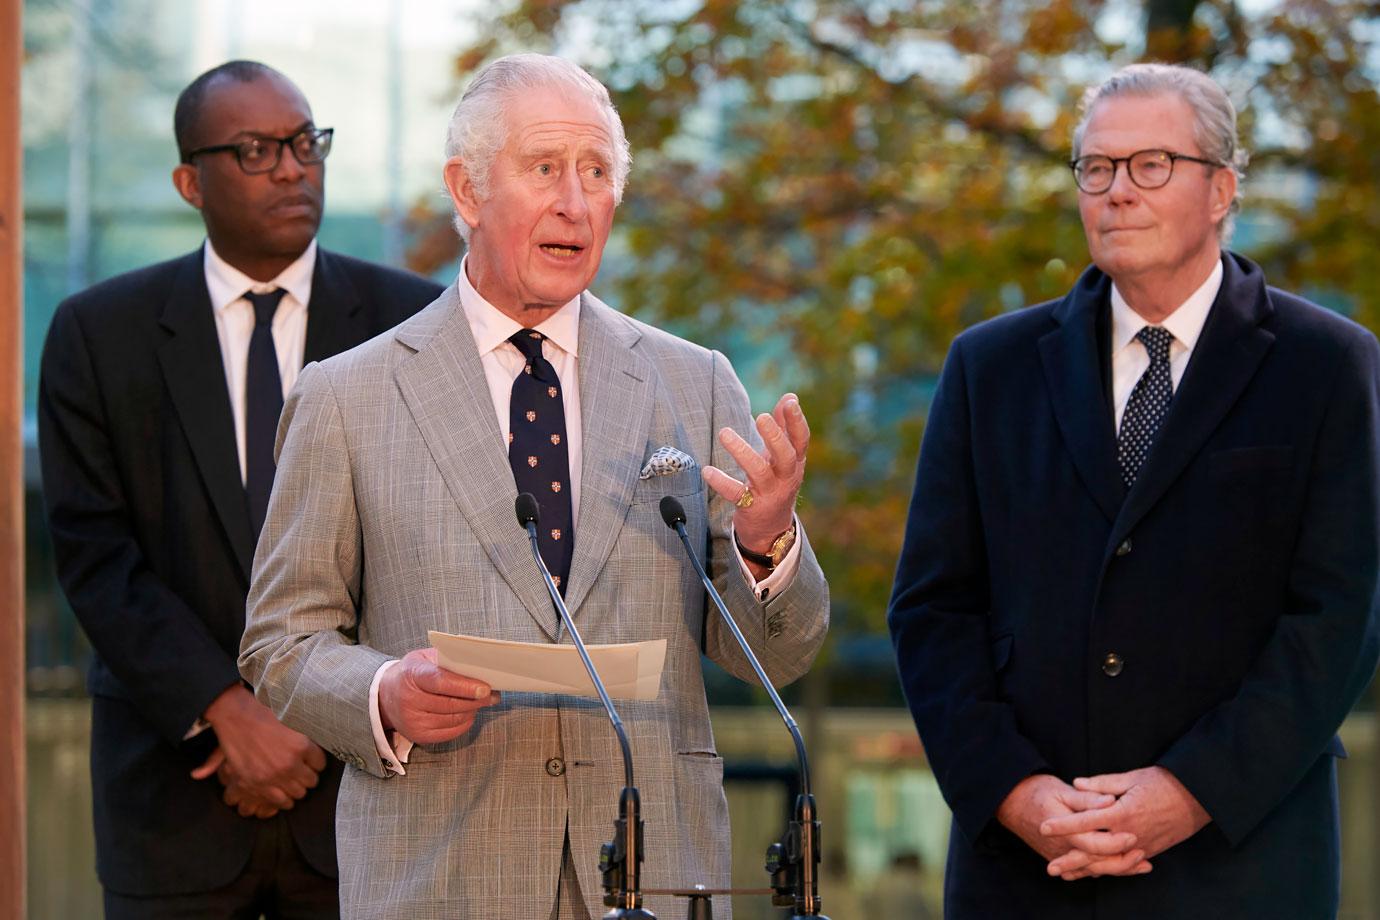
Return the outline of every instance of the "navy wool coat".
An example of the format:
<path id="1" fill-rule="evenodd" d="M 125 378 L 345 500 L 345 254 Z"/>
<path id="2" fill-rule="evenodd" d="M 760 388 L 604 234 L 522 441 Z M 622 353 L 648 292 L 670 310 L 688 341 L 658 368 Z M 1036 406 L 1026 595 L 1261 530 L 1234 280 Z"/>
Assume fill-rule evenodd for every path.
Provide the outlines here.
<path id="1" fill-rule="evenodd" d="M 1373 673 L 1377 658 L 1377 533 L 1380 523 L 1380 364 L 1375 338 L 1360 326 L 1267 284 L 1258 265 L 1224 252 L 1224 280 L 1151 452 L 1129 491 L 1120 480 L 1108 379 L 1110 278 L 1090 267 L 1067 296 L 974 326 L 954 341 L 926 428 L 889 617 L 906 698 L 954 821 L 946 877 L 946 916 L 953 918 L 1322 918 L 1335 916 L 1339 895 L 1339 832 L 1334 758 L 1345 755 L 1335 732 Z M 1159 764 L 1177 776 L 1213 817 L 1206 829 L 1156 858 L 1148 876 L 1064 881 L 1047 877 L 1043 860 L 993 818 L 1000 803 L 1022 778 L 1044 771 L 1066 780 Z"/>

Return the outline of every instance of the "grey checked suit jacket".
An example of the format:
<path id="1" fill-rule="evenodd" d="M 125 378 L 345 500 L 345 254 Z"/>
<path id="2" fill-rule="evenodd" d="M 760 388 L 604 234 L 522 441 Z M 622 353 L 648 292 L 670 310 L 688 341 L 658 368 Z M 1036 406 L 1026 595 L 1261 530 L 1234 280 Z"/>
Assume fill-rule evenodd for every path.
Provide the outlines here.
<path id="1" fill-rule="evenodd" d="M 512 692 L 481 713 L 473 729 L 452 743 L 414 748 L 405 776 L 386 778 L 370 730 L 367 691 L 382 663 L 426 644 L 428 628 L 529 642 L 567 642 L 513 513 L 514 483 L 475 344 L 453 286 L 416 317 L 356 349 L 304 370 L 284 410 L 274 493 L 255 562 L 240 668 L 280 718 L 347 762 L 337 810 L 342 909 L 349 918 L 480 918 L 502 903 L 505 916 L 546 918 L 554 902 L 565 829 L 591 916 L 603 915 L 597 849 L 611 837 L 622 773 L 617 743 L 597 700 Z M 727 807 L 702 684 L 701 651 L 746 681 L 752 672 L 716 615 L 706 616 L 706 595 L 657 508 L 663 495 L 677 495 L 686 508 L 691 541 L 707 554 L 716 583 L 773 680 L 787 682 L 805 673 L 828 629 L 828 587 L 802 531 L 800 570 L 789 587 L 762 605 L 737 570 L 728 541 L 732 506 L 708 495 L 697 470 L 641 481 L 637 474 L 653 450 L 666 444 L 732 472 L 736 466 L 714 437 L 723 425 L 755 439 L 747 397 L 725 357 L 621 315 L 586 293 L 581 304 L 579 359 L 583 445 L 582 495 L 566 602 L 588 642 L 669 641 L 658 700 L 618 703 L 631 740 L 646 823 L 645 888 L 729 884 Z M 648 905 L 663 918 L 683 914 L 685 903 L 651 898 Z M 552 777 L 544 767 L 552 756 L 564 759 L 565 773 Z"/>

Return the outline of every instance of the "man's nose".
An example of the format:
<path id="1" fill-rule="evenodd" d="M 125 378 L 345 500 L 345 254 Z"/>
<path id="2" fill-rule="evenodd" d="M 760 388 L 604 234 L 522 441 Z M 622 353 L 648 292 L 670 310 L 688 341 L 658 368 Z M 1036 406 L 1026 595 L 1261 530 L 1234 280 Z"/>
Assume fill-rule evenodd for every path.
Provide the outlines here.
<path id="1" fill-rule="evenodd" d="M 557 196 L 553 206 L 558 215 L 570 221 L 579 221 L 584 219 L 588 212 L 588 203 L 578 170 L 571 168 L 563 172 L 559 183 Z"/>
<path id="2" fill-rule="evenodd" d="M 1139 197 L 1140 190 L 1131 179 L 1129 162 L 1116 164 L 1118 167 L 1115 172 L 1112 183 L 1107 192 L 1109 199 L 1118 203 L 1130 203 Z"/>
<path id="3" fill-rule="evenodd" d="M 298 160 L 290 145 L 284 144 L 280 149 L 278 161 L 271 173 L 272 177 L 277 181 L 295 181 L 301 178 L 305 172 L 305 168 Z"/>

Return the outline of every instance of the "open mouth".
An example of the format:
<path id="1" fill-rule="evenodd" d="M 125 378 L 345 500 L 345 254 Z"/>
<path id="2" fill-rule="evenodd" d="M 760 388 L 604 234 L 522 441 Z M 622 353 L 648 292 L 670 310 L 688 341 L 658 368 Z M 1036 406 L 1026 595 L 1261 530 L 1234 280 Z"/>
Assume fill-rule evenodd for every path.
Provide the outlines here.
<path id="1" fill-rule="evenodd" d="M 540 245 L 540 249 L 544 252 L 558 258 L 573 258 L 579 255 L 583 251 L 583 247 L 575 244 L 555 243 L 545 243 Z"/>

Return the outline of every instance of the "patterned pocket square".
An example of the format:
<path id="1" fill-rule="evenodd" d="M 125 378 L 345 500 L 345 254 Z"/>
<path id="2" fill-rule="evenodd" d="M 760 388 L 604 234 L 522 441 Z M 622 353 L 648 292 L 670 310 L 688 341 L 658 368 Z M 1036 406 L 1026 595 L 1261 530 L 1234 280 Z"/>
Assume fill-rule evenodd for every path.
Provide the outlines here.
<path id="1" fill-rule="evenodd" d="M 697 464 L 693 458 L 678 449 L 668 446 L 664 446 L 655 450 L 639 474 L 639 480 L 647 480 L 654 477 L 671 475 L 696 468 Z"/>

